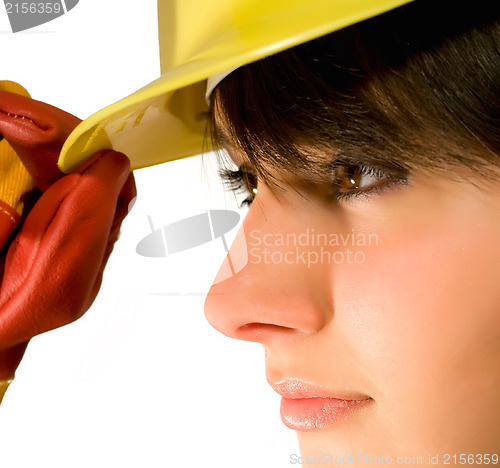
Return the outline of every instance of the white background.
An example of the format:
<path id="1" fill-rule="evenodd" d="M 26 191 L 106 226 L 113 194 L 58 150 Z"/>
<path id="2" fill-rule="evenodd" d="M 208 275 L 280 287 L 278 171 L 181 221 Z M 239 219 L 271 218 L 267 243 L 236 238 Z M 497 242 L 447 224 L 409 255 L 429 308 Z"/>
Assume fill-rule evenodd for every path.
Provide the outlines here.
<path id="1" fill-rule="evenodd" d="M 177 162 L 136 171 L 139 198 L 125 223 L 106 272 L 100 295 L 85 316 L 75 323 L 33 339 L 0 408 L 0 464 L 1 468 L 156 467 L 280 468 L 290 466 L 290 455 L 298 452 L 295 434 L 284 426 L 279 417 L 279 399 L 266 383 L 262 348 L 258 344 L 239 342 L 222 336 L 208 325 L 203 314 L 204 297 L 225 254 L 220 240 L 165 258 L 143 258 L 134 251 L 138 242 L 150 232 L 149 215 L 156 228 L 210 209 L 238 209 L 234 198 L 224 193 L 216 175 L 214 160 L 208 155 Z M 38 100 L 44 101 L 84 118 L 139 88 L 158 76 L 159 70 L 155 0 L 81 0 L 75 8 L 62 17 L 28 31 L 12 34 L 3 3 L 0 7 L 1 78 L 18 81 Z M 230 242 L 236 229 L 227 237 Z"/>

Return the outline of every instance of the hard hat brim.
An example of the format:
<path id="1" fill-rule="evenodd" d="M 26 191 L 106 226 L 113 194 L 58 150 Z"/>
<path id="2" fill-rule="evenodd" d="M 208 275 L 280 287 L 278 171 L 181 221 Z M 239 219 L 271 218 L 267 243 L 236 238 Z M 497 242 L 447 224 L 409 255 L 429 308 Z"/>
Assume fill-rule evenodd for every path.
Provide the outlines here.
<path id="1" fill-rule="evenodd" d="M 205 100 L 206 82 L 208 77 L 239 67 L 401 6 L 411 0 L 286 0 L 218 0 L 216 13 L 209 2 L 198 2 L 194 0 L 160 0 L 158 13 L 162 73 L 160 77 L 134 93 L 92 115 L 75 128 L 63 146 L 58 165 L 65 172 L 70 172 L 100 149 L 111 148 L 124 153 L 130 158 L 132 170 L 198 154 L 210 149 L 210 139 L 205 137 L 208 108 Z M 216 17 L 212 23 L 206 20 L 211 17 Z"/>

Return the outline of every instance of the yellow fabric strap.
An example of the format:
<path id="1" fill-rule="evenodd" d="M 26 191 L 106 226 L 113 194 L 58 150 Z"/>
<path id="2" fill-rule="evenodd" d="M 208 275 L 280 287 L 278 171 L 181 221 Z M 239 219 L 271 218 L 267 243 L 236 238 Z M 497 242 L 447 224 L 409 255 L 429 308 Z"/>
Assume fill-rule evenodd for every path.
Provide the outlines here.
<path id="1" fill-rule="evenodd" d="M 14 379 L 12 376 L 12 378 L 5 380 L 0 380 L 0 405 L 7 389 L 13 380 Z"/>
<path id="2" fill-rule="evenodd" d="M 13 149 L 6 139 L 1 139 L 0 144 L 0 199 L 15 209 L 15 211 L 21 216 L 24 205 L 24 196 L 34 188 L 33 180 Z M 16 83 L 11 81 L 0 81 L 0 90 L 12 92 L 23 96 L 30 97 L 28 93 L 23 87 Z"/>

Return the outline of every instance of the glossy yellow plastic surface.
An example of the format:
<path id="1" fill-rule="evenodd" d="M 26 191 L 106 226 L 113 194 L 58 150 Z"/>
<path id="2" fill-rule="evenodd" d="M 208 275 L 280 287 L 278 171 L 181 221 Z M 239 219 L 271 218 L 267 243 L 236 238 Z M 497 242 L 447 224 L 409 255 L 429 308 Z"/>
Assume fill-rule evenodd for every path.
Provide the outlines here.
<path id="1" fill-rule="evenodd" d="M 0 380 L 0 403 L 1 403 L 6 392 L 9 386 L 12 383 L 13 379 L 13 378 L 5 380 Z"/>
<path id="2" fill-rule="evenodd" d="M 81 123 L 68 138 L 62 150 L 59 165 L 63 171 L 69 172 L 97 151 L 104 148 L 112 148 L 128 155 L 135 169 L 198 154 L 211 148 L 203 146 L 206 123 L 207 105 L 205 101 L 206 79 L 210 76 L 244 65 L 400 6 L 411 0 L 218 0 L 214 2 L 203 0 L 158 0 L 161 77 L 129 96 L 96 113 Z"/>

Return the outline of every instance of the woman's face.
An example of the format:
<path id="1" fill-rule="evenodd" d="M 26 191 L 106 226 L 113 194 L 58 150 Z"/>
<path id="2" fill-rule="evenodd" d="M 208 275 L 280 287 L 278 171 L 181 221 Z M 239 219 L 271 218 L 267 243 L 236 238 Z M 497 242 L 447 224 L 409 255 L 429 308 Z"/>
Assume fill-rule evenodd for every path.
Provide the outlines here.
<path id="1" fill-rule="evenodd" d="M 333 201 L 318 187 L 302 184 L 299 177 L 289 177 L 279 190 L 259 182 L 258 191 L 228 256 L 234 273 L 219 277 L 212 287 L 205 304 L 207 320 L 219 331 L 234 338 L 260 342 L 265 348 L 267 380 L 283 396 L 281 414 L 284 424 L 297 431 L 303 457 L 344 457 L 343 463 L 375 464 L 375 456 L 395 464 L 397 457 L 422 457 L 419 464 L 444 464 L 448 453 L 450 464 L 458 463 L 460 453 L 477 457 L 499 452 L 500 426 L 500 187 L 464 173 L 458 181 L 456 168 L 448 174 L 411 174 L 405 184 L 388 184 L 386 180 L 352 168 L 343 172 L 344 185 L 352 196 Z M 228 146 L 232 159 L 240 165 L 245 158 Z M 236 268 L 237 259 L 244 259 L 244 264 Z"/>

